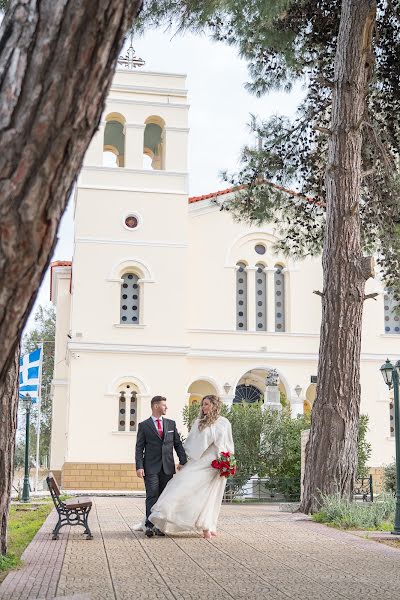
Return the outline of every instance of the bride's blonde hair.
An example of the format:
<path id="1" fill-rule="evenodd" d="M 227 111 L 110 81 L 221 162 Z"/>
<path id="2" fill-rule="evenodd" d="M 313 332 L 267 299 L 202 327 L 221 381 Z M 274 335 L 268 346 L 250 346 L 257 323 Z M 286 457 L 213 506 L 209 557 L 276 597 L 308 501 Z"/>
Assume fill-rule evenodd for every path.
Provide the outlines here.
<path id="1" fill-rule="evenodd" d="M 214 395 L 207 395 L 202 398 L 201 405 L 198 418 L 199 418 L 198 429 L 202 430 L 216 422 L 220 415 L 222 407 L 222 402 L 218 396 Z M 210 401 L 211 406 L 210 411 L 206 414 L 203 413 L 203 403 L 206 399 Z"/>

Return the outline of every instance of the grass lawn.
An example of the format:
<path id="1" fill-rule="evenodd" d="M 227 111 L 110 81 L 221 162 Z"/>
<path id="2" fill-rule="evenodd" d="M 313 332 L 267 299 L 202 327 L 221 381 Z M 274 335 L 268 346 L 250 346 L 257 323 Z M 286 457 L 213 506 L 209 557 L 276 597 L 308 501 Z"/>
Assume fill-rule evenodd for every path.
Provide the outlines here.
<path id="1" fill-rule="evenodd" d="M 20 565 L 20 557 L 35 535 L 52 509 L 54 504 L 49 501 L 40 503 L 36 510 L 17 510 L 20 506 L 11 506 L 8 527 L 8 554 L 4 557 L 0 556 L 0 583 L 4 579 L 8 571 L 17 567 Z"/>

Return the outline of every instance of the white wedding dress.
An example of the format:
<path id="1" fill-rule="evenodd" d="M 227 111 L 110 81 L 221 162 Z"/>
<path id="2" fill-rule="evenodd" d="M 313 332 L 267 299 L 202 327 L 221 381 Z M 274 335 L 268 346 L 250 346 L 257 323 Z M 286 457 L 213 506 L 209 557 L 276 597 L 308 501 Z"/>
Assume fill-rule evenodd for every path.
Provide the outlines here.
<path id="1" fill-rule="evenodd" d="M 211 463 L 223 451 L 234 452 L 234 447 L 230 422 L 224 417 L 219 417 L 215 423 L 200 431 L 198 427 L 198 418 L 194 423 L 184 444 L 188 461 L 169 482 L 153 508 L 149 520 L 164 533 L 187 532 L 191 531 L 200 532 L 204 530 L 216 531 L 218 518 L 226 483 L 226 477 L 220 477 L 219 471 L 211 467 Z"/>

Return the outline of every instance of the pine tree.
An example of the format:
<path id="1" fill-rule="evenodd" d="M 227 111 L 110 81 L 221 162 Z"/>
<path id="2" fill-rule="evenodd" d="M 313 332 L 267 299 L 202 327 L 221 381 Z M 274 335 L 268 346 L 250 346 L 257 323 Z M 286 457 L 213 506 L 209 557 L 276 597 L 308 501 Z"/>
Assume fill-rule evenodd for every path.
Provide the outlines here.
<path id="1" fill-rule="evenodd" d="M 3 1 L 6 11 L 0 27 L 0 70 L 1 74 L 0 97 L 0 233 L 0 338 L 2 342 L 0 361 L 0 554 L 5 554 L 7 520 L 14 452 L 17 402 L 17 371 L 20 336 L 53 251 L 60 220 L 90 141 L 98 126 L 124 37 L 141 8 L 142 0 L 9 0 Z"/>
<path id="2" fill-rule="evenodd" d="M 290 90 L 296 81 L 303 81 L 307 92 L 294 121 L 278 116 L 265 121 L 253 118 L 252 127 L 260 142 L 257 148 L 245 147 L 242 153 L 242 167 L 239 173 L 225 176 L 233 185 L 244 186 L 231 203 L 222 207 L 231 211 L 234 218 L 257 224 L 273 221 L 281 235 L 277 248 L 296 258 L 322 254 L 324 284 L 321 292 L 322 314 L 317 393 L 313 409 L 310 441 L 308 445 L 303 510 L 310 513 L 318 508 L 320 495 L 338 491 L 344 497 L 351 497 L 357 466 L 357 437 L 360 402 L 360 360 L 361 326 L 366 280 L 373 275 L 373 262 L 369 254 L 376 254 L 383 279 L 400 301 L 400 194 L 399 165 L 400 127 L 398 117 L 400 106 L 400 5 L 390 0 L 253 0 L 246 2 L 230 0 L 210 0 L 200 3 L 189 1 L 164 0 L 148 2 L 140 26 L 165 23 L 177 28 L 206 31 L 214 38 L 237 47 L 240 55 L 248 62 L 250 78 L 247 89 L 260 97 L 272 90 Z M 289 196 L 269 183 L 295 188 L 297 193 Z"/>

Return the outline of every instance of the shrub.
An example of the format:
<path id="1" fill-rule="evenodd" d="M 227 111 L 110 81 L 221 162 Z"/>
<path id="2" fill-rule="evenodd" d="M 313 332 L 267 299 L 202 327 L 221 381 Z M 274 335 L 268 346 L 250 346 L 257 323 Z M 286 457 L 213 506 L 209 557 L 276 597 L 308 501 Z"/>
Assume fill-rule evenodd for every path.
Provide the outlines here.
<path id="1" fill-rule="evenodd" d="M 293 419 L 290 414 L 290 404 L 285 404 L 282 411 L 275 411 L 270 409 L 264 410 L 261 402 L 249 404 L 244 402 L 240 404 L 234 404 L 228 409 L 224 404 L 222 414 L 231 421 L 238 469 L 234 485 L 240 487 L 253 476 L 265 477 L 270 480 L 270 487 L 289 500 L 296 500 L 300 498 L 301 456 L 301 432 L 310 427 L 311 420 L 309 415 L 303 415 Z M 368 428 L 368 416 L 361 414 L 358 441 L 358 477 L 367 476 L 367 464 L 371 451 L 371 446 L 366 440 L 366 435 Z M 195 402 L 183 409 L 183 420 L 186 426 L 190 429 L 199 412 L 199 403 Z"/>
<path id="2" fill-rule="evenodd" d="M 348 528 L 365 529 L 387 529 L 388 523 L 393 523 L 395 514 L 395 500 L 393 496 L 389 494 L 382 494 L 377 502 L 369 503 L 351 502 L 342 498 L 338 495 L 322 496 L 322 506 L 319 512 L 313 515 L 313 519 L 318 522 L 331 524 L 337 527 L 348 529 Z"/>
<path id="3" fill-rule="evenodd" d="M 357 478 L 364 478 L 368 476 L 368 468 L 367 464 L 369 459 L 371 455 L 372 448 L 370 443 L 366 439 L 368 428 L 369 419 L 368 415 L 360 415 L 359 423 L 358 438 L 358 459 Z"/>
<path id="4" fill-rule="evenodd" d="M 395 494 L 396 490 L 396 463 L 394 462 L 384 467 L 383 482 L 383 487 L 384 491 L 389 492 L 387 493 Z"/>

